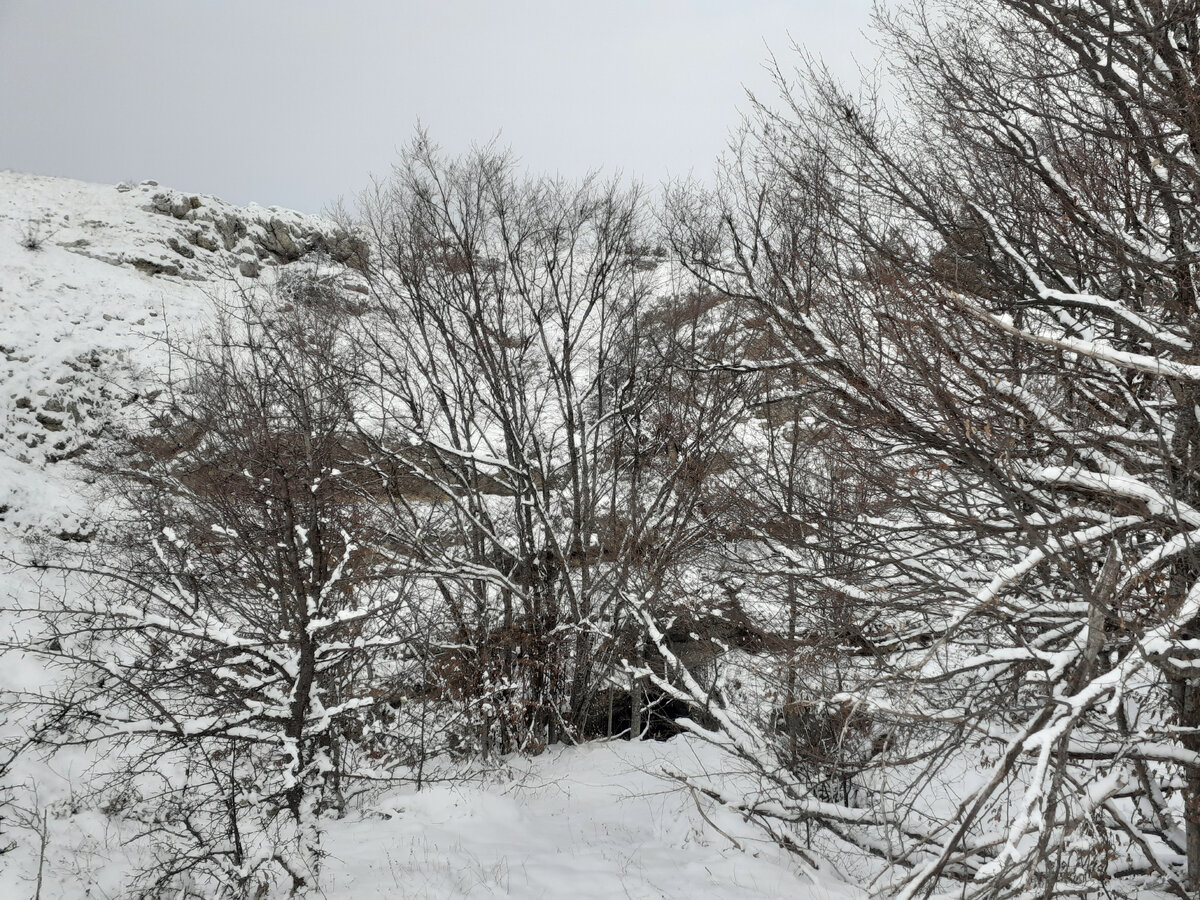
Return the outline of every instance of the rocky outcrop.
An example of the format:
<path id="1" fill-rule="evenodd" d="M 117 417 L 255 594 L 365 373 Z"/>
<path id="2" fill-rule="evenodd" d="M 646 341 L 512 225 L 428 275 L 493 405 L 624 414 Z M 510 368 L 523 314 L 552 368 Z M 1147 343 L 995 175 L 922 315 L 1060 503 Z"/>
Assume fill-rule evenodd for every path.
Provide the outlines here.
<path id="1" fill-rule="evenodd" d="M 189 260 L 196 259 L 195 247 L 208 252 L 233 254 L 237 258 L 232 265 L 245 277 L 258 277 L 263 263 L 285 264 L 298 261 L 311 254 L 322 254 L 334 262 L 364 272 L 368 259 L 366 243 L 328 220 L 277 208 L 233 207 L 215 199 L 168 190 L 159 190 L 152 195 L 146 209 L 174 219 L 186 227 L 179 228 L 179 236 L 168 240 L 168 245 L 179 255 Z"/>

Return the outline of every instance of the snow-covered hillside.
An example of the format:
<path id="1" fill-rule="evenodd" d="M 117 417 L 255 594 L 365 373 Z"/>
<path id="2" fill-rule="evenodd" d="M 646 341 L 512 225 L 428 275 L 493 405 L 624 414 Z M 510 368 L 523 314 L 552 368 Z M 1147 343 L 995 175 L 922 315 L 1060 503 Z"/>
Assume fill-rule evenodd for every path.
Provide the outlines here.
<path id="1" fill-rule="evenodd" d="M 76 503 L 65 503 L 52 488 L 62 473 L 60 463 L 84 455 L 110 414 L 140 389 L 133 371 L 166 362 L 161 340 L 168 329 L 188 333 L 221 294 L 317 251 L 352 264 L 358 247 L 329 222 L 278 208 L 238 208 L 208 196 L 186 195 L 149 183 L 107 186 L 0 171 L 0 533 L 21 533 L 36 524 L 54 533 L 77 537 L 84 526 Z"/>
<path id="2" fill-rule="evenodd" d="M 353 268 L 361 264 L 360 246 L 327 220 L 273 208 L 238 208 L 208 196 L 185 195 L 153 184 L 105 186 L 0 171 L 0 556 L 20 561 L 33 540 L 68 549 L 90 535 L 85 469 L 80 466 L 119 410 L 154 384 L 148 374 L 168 364 L 164 335 L 185 336 L 204 326 L 215 299 L 320 255 Z M 551 751 L 533 760 L 512 759 L 509 771 L 486 779 L 384 794 L 326 824 L 325 895 L 332 898 L 517 897 L 825 898 L 859 896 L 826 871 L 814 877 L 738 817 L 662 777 L 664 769 L 683 770 L 722 769 L 712 750 L 679 737 L 667 744 L 617 742 Z M 0 847 L 14 841 L 16 849 L 0 856 L 0 898 L 34 896 L 43 855 L 41 897 L 118 897 L 132 870 L 146 863 L 136 844 L 122 844 L 135 826 L 75 790 L 90 759 L 73 750 L 51 760 L 30 756 L 11 772 L 8 786 L 22 810 L 0 815 Z M 0 595 L 6 608 L 37 603 L 37 583 L 26 570 L 6 562 L 0 565 Z M 0 659 L 0 676 L 11 689 L 38 679 L 37 667 L 10 654 Z M 38 836 L 38 815 L 46 814 L 45 842 Z"/>

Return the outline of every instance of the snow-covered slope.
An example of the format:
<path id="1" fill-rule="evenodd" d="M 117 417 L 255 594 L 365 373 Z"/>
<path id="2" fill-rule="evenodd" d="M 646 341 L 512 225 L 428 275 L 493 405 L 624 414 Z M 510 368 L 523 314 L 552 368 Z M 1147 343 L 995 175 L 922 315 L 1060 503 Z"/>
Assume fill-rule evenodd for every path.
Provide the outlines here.
<path id="1" fill-rule="evenodd" d="M 209 196 L 185 195 L 153 184 L 105 186 L 0 171 L 0 536 L 25 533 L 35 525 L 70 538 L 85 528 L 77 500 L 66 503 L 59 488 L 64 462 L 83 455 L 114 410 L 140 389 L 135 370 L 160 365 L 166 357 L 161 341 L 166 329 L 187 330 L 203 320 L 213 298 L 248 280 L 269 275 L 272 267 L 287 266 L 317 250 L 354 266 L 359 247 L 328 221 L 276 208 L 237 208 Z"/>

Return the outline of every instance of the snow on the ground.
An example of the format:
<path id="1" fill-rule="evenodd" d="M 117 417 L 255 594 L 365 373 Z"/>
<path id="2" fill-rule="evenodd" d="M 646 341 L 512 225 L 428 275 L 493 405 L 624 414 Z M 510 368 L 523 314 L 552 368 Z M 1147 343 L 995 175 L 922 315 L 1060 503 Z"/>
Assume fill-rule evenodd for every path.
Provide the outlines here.
<path id="1" fill-rule="evenodd" d="M 676 770 L 714 763 L 712 750 L 681 737 L 666 743 L 622 741 L 553 749 L 533 760 L 513 761 L 509 775 L 485 784 L 443 785 L 391 793 L 372 805 L 378 812 L 332 824 L 327 834 L 326 891 L 330 899 L 504 897 L 523 898 L 675 898 L 679 900 L 767 898 L 806 900 L 865 897 L 829 870 L 811 873 L 734 814 L 701 797 L 696 800 L 661 775 L 664 768 Z M 704 820 L 706 814 L 724 835 Z"/>
<path id="2" fill-rule="evenodd" d="M 694 798 L 662 775 L 662 770 L 720 766 L 713 749 L 679 736 L 668 742 L 615 742 L 553 748 L 536 759 L 511 759 L 489 778 L 391 790 L 364 802 L 341 819 L 323 819 L 324 861 L 319 896 L 327 900 L 452 900 L 463 898 L 690 900 L 865 900 L 866 893 L 845 883 L 829 866 L 815 872 L 771 843 L 760 830 L 703 797 Z M 146 856 L 128 838 L 137 826 L 85 804 L 65 786 L 71 777 L 83 774 L 83 760 L 68 755 L 51 766 L 59 788 L 45 791 L 39 798 L 51 811 L 41 896 L 69 900 L 120 897 L 131 873 L 146 864 Z M 0 863 L 1 898 L 34 896 L 40 844 L 29 823 L 7 830 L 24 845 Z"/>

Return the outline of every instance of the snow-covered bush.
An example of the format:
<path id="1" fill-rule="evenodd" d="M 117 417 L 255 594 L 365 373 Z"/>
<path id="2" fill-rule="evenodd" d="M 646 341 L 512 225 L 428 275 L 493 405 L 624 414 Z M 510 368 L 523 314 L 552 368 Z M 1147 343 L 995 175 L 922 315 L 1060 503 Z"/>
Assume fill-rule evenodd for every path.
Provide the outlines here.
<path id="1" fill-rule="evenodd" d="M 45 242 L 53 236 L 54 230 L 44 218 L 30 218 L 25 223 L 20 232 L 19 240 L 20 246 L 29 251 L 37 251 L 41 250 Z"/>
<path id="2" fill-rule="evenodd" d="M 378 760 L 367 762 L 354 745 L 372 709 L 386 702 L 390 674 L 403 669 L 411 630 L 402 617 L 408 582 L 371 551 L 371 512 L 352 457 L 355 399 L 353 362 L 328 311 L 283 304 L 278 298 L 244 295 L 222 308 L 215 332 L 189 348 L 176 348 L 177 367 L 143 418 L 106 446 L 104 460 L 94 463 L 111 512 L 80 562 L 64 566 L 86 588 L 49 606 L 39 651 L 63 671 L 59 692 L 38 700 L 47 707 L 39 737 L 46 742 L 109 742 L 121 748 L 116 757 L 134 788 L 123 803 L 123 815 L 142 821 L 157 853 L 142 885 L 154 896 L 262 896 L 313 889 L 319 869 L 319 814 L 340 809 L 357 776 L 371 781 L 391 774 Z"/>

